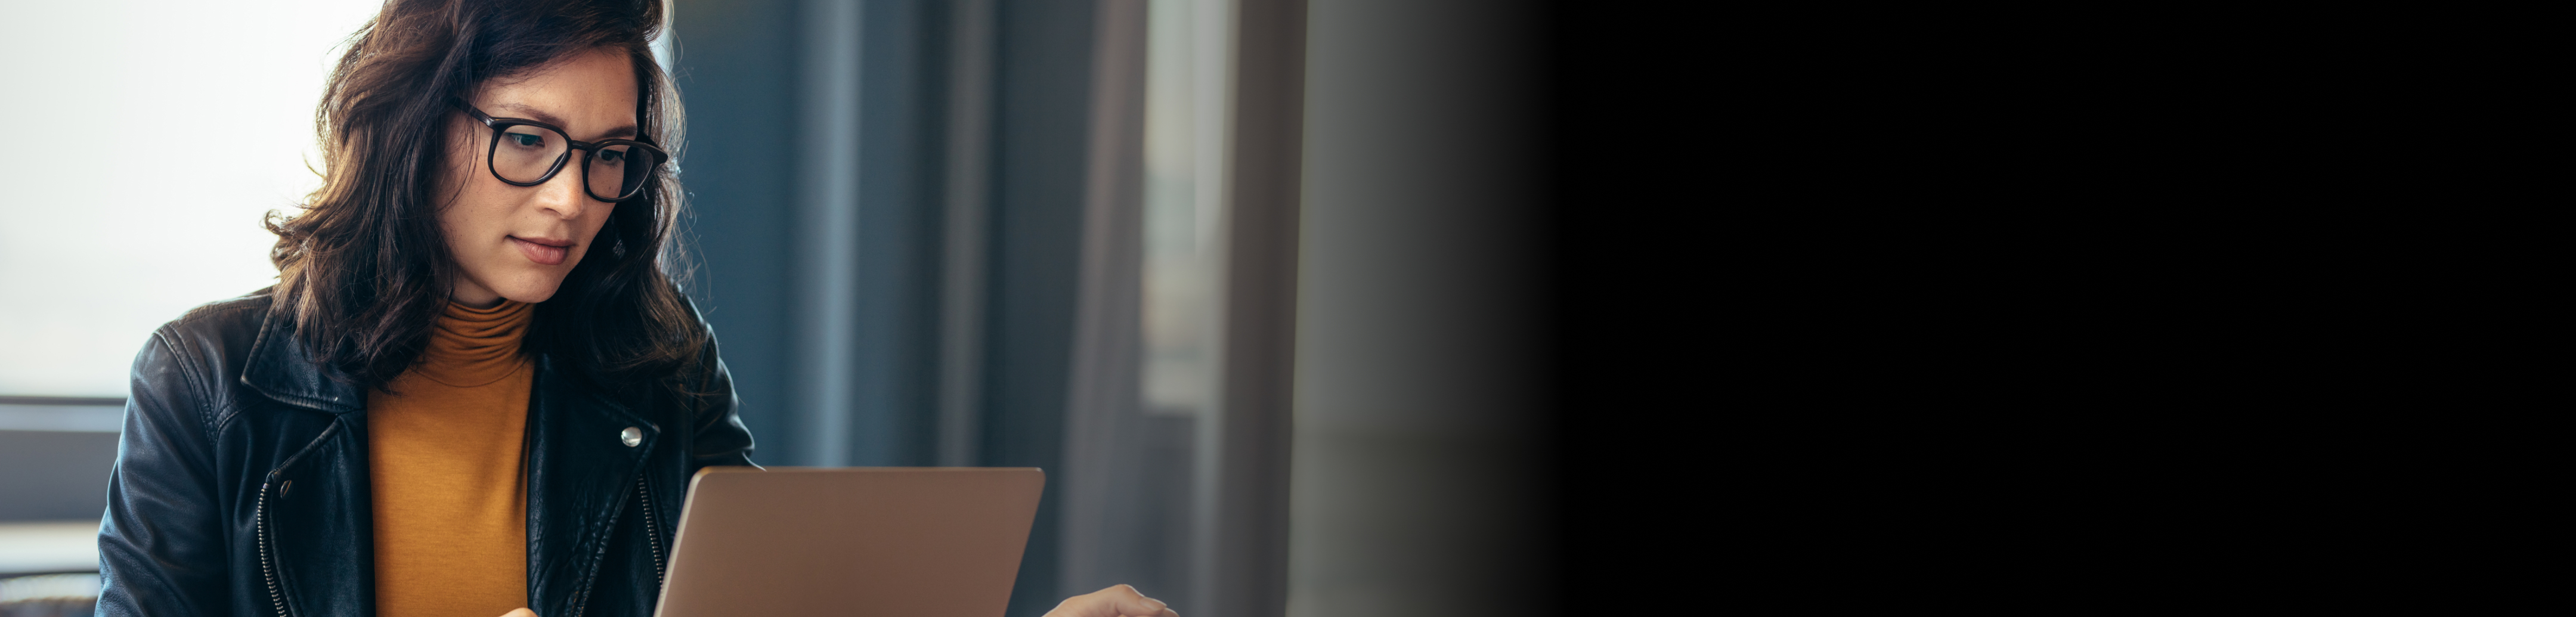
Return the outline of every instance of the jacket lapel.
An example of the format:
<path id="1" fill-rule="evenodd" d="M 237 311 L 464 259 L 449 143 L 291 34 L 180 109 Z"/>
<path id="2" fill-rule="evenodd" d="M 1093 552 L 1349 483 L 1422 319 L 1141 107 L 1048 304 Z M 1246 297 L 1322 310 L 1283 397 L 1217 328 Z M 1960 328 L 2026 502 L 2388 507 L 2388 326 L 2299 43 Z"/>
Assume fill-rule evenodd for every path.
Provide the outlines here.
<path id="1" fill-rule="evenodd" d="M 278 488 L 255 493 L 255 531 L 272 534 L 270 549 L 279 584 L 275 592 L 304 614 L 373 615 L 372 500 L 363 393 L 343 372 L 315 361 L 295 335 L 293 320 L 273 312 L 266 314 L 238 382 L 259 394 L 296 410 L 279 413 L 320 412 L 328 421 L 312 422 L 283 417 L 259 424 L 285 432 L 267 438 L 303 445 L 259 479 Z"/>
<path id="2" fill-rule="evenodd" d="M 539 355 L 529 409 L 528 446 L 528 591 L 531 608 L 544 615 L 577 615 L 606 551 L 603 545 L 626 504 L 643 461 L 658 442 L 660 427 L 577 382 L 582 377 L 555 365 L 548 356 Z M 634 428 L 640 440 L 630 447 L 623 438 L 627 429 Z"/>

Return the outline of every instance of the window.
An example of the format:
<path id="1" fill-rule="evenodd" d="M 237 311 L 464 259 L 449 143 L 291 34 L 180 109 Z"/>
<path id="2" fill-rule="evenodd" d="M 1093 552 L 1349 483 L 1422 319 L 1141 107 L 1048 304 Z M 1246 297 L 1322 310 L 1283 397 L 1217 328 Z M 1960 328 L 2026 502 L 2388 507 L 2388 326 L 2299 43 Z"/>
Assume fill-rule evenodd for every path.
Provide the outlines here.
<path id="1" fill-rule="evenodd" d="M 1148 4 L 1145 99 L 1143 213 L 1144 224 L 1142 316 L 1145 354 L 1142 368 L 1144 411 L 1160 415 L 1196 415 L 1213 405 L 1215 378 L 1215 226 L 1219 219 L 1221 158 L 1208 155 L 1220 151 L 1223 55 L 1199 50 L 1223 51 L 1222 40 L 1199 40 L 1222 36 L 1221 22 L 1204 23 L 1208 17 L 1222 18 L 1224 4 L 1203 0 L 1154 0 Z"/>
<path id="2" fill-rule="evenodd" d="M 259 226 L 264 212 L 289 212 L 320 180 L 305 164 L 320 165 L 311 116 L 337 45 L 373 15 L 376 0 L 273 0 L 211 3 L 162 0 L 97 0 L 81 2 L 10 3 L 0 10 L 1 83 L 11 84 L 11 96 L 0 98 L 0 116 L 12 119 L 12 144 L 0 154 L 0 313 L 0 396 L 124 398 L 129 362 L 153 329 L 199 304 L 244 294 L 275 282 L 266 254 L 274 238 Z"/>

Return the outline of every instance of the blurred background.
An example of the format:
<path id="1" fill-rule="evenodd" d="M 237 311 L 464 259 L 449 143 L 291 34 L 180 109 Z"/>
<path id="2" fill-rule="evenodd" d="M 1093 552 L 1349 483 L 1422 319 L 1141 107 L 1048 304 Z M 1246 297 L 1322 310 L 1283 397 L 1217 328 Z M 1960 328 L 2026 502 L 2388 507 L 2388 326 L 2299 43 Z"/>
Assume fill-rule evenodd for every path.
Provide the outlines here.
<path id="1" fill-rule="evenodd" d="M 1037 466 L 1050 481 L 1008 614 L 1035 617 L 1065 596 L 1126 582 L 1192 616 L 1533 614 L 1551 608 L 1553 483 L 1544 342 L 1542 15 L 1535 3 L 1441 0 L 673 0 L 672 32 L 656 45 L 687 103 L 689 137 L 676 162 L 689 193 L 687 290 L 714 325 L 764 464 L 823 466 Z M 115 452 L 129 360 L 155 327 L 194 306 L 271 285 L 262 214 L 287 211 L 317 185 L 311 116 L 328 66 L 377 7 L 375 0 L 105 1 L 0 3 L 0 113 L 15 120 L 15 147 L 0 149 L 0 470 L 0 612 L 83 615 L 96 586 L 94 534 Z"/>

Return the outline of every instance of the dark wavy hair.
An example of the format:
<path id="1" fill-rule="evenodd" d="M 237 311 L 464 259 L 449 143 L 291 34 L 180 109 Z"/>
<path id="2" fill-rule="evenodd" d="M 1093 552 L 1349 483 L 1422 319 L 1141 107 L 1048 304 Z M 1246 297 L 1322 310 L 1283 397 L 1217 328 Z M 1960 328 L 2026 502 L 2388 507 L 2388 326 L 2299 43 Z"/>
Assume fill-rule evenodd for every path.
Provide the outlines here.
<path id="1" fill-rule="evenodd" d="M 380 388 L 417 362 L 460 274 L 436 217 L 446 198 L 438 191 L 458 112 L 452 101 L 469 100 L 486 81 L 518 77 L 579 52 L 606 49 L 629 57 L 638 83 L 639 137 L 677 154 L 682 140 L 682 108 L 670 81 L 651 56 L 650 43 L 663 27 L 663 0 L 391 0 L 355 35 L 330 76 L 315 118 L 323 152 L 324 183 L 291 219 L 272 211 L 265 226 L 279 237 L 270 255 L 280 274 L 272 310 L 293 319 L 307 348 L 367 388 Z M 575 362 L 585 373 L 618 386 L 670 380 L 697 363 L 707 339 L 675 278 L 686 271 L 672 230 L 684 204 L 675 166 L 666 165 L 638 198 L 617 205 L 593 245 L 550 299 L 536 307 L 525 350 Z"/>

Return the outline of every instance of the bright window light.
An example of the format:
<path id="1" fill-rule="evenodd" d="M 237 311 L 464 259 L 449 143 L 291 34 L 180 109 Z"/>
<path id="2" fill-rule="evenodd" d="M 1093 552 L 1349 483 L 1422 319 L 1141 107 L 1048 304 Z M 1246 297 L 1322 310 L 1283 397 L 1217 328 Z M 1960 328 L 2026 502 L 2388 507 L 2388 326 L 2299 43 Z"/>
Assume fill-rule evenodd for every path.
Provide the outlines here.
<path id="1" fill-rule="evenodd" d="M 1153 0 L 1149 1 L 1144 148 L 1144 267 L 1142 315 L 1145 356 L 1141 374 L 1144 409 L 1149 414 L 1193 416 L 1214 408 L 1216 392 L 1217 286 L 1215 228 L 1222 216 L 1224 116 L 1225 27 L 1232 4 L 1226 0 Z"/>
<path id="2" fill-rule="evenodd" d="M 346 39 L 379 9 L 379 0 L 87 0 L 0 3 L 0 81 L 0 116 L 10 122 L 10 142 L 0 150 L 0 396 L 124 397 L 131 360 L 153 329 L 197 305 L 250 292 L 275 282 L 266 252 L 275 239 L 258 225 L 268 210 L 288 212 L 319 184 L 313 115 L 327 71 Z"/>

